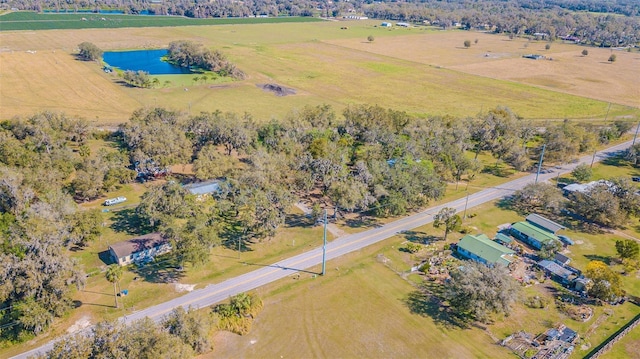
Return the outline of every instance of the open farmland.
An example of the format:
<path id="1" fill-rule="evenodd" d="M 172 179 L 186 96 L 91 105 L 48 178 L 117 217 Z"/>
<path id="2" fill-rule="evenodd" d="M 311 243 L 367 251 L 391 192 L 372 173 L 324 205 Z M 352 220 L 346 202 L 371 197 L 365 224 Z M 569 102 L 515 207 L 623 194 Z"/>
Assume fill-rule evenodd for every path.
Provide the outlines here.
<path id="1" fill-rule="evenodd" d="M 212 18 L 200 19 L 175 16 L 156 16 L 121 15 L 90 13 L 46 13 L 24 12 L 13 12 L 0 17 L 0 31 L 23 30 L 79 29 L 98 28 L 164 27 L 171 26 L 190 26 L 213 25 L 244 24 L 279 23 L 294 22 L 314 22 L 321 20 L 311 17 L 271 17 L 241 18 Z"/>
<path id="2" fill-rule="evenodd" d="M 41 110 L 57 110 L 103 124 L 121 123 L 138 107 L 160 105 L 193 113 L 220 110 L 252 114 L 259 122 L 282 116 L 305 105 L 330 104 L 339 111 L 350 104 L 369 103 L 425 115 L 471 116 L 499 105 L 508 106 L 524 118 L 557 119 L 603 119 L 607 113 L 609 97 L 619 91 L 625 93 L 610 107 L 609 118 L 638 114 L 638 110 L 623 105 L 633 105 L 634 94 L 633 69 L 635 54 L 620 53 L 616 64 L 601 64 L 605 73 L 589 70 L 596 57 L 578 58 L 572 71 L 564 75 L 565 81 L 584 77 L 604 87 L 597 97 L 579 85 L 571 95 L 567 89 L 542 86 L 529 78 L 512 79 L 499 73 L 504 61 L 531 63 L 536 61 L 520 59 L 522 40 L 506 41 L 502 36 L 456 31 L 443 33 L 427 27 L 389 30 L 376 27 L 377 21 L 333 22 L 203 26 L 159 28 L 98 29 L 0 32 L 2 73 L 0 79 L 1 112 L 3 117 L 29 114 Z M 76 61 L 73 55 L 78 43 L 89 40 L 105 50 L 116 50 L 165 47 L 171 40 L 192 40 L 221 50 L 249 76 L 245 81 L 194 84 L 189 76 L 157 76 L 163 86 L 155 89 L 140 89 L 123 86 L 115 75 L 103 73 L 96 63 Z M 257 84 L 274 83 L 297 90 L 295 95 L 280 97 L 260 89 Z M 495 66 L 498 76 L 483 73 L 474 74 L 471 66 Z M 460 48 L 464 37 L 478 38 L 480 42 L 468 50 Z M 487 50 L 476 49 L 490 44 L 497 59 L 481 57 Z M 561 45 L 555 43 L 550 51 L 561 51 Z M 565 45 L 577 54 L 582 48 Z M 434 41 L 435 47 L 423 46 L 426 41 Z M 608 82 L 615 82 L 617 87 L 609 91 Z M 366 41 L 368 34 L 376 37 L 373 42 Z M 618 77 L 612 77 L 614 71 L 622 71 Z"/>
<path id="3" fill-rule="evenodd" d="M 608 49 L 580 46 L 559 41 L 553 42 L 549 50 L 545 49 L 546 41 L 531 41 L 520 38 L 510 40 L 508 36 L 464 31 L 439 31 L 426 36 L 410 37 L 381 38 L 370 45 L 353 39 L 328 41 L 337 45 L 429 65 L 441 67 L 475 75 L 527 84 L 551 90 L 634 107 L 640 107 L 640 87 L 636 84 L 640 78 L 640 54 Z M 523 54 L 540 54 L 554 60 L 534 60 L 522 58 Z M 614 52 L 618 58 L 614 64 L 606 60 Z M 464 48 L 463 44 L 466 39 L 472 42 L 471 48 Z M 586 56 L 581 55 L 585 48 L 590 53 Z"/>

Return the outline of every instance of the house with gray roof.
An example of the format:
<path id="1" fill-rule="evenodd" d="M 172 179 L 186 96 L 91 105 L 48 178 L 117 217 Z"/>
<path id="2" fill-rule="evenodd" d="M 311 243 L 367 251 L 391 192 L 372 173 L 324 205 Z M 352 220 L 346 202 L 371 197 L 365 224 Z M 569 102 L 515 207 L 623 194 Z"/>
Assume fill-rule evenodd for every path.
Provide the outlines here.
<path id="1" fill-rule="evenodd" d="M 122 266 L 138 262 L 143 262 L 148 260 L 152 260 L 155 256 L 170 252 L 172 248 L 168 239 L 164 238 L 161 234 L 156 232 L 133 238 L 129 240 L 115 243 L 108 247 L 111 256 L 116 263 Z"/>
<path id="2" fill-rule="evenodd" d="M 529 214 L 525 220 L 530 223 L 555 235 L 559 230 L 566 229 L 564 226 L 542 216 L 537 214 Z"/>
<path id="3" fill-rule="evenodd" d="M 200 198 L 204 196 L 220 192 L 220 180 L 213 180 L 209 181 L 189 184 L 182 186 L 186 189 L 192 194 L 193 194 Z"/>

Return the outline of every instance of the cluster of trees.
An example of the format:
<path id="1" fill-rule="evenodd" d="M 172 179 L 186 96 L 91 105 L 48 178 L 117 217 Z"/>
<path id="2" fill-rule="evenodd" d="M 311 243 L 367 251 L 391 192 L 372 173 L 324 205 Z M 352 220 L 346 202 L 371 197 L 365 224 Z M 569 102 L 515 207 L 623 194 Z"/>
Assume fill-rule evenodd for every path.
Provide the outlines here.
<path id="1" fill-rule="evenodd" d="M 449 313 L 455 316 L 463 323 L 474 321 L 488 322 L 493 314 L 500 314 L 509 315 L 514 304 L 521 299 L 521 286 L 510 275 L 507 269 L 502 266 L 494 266 L 490 267 L 474 261 L 466 261 L 463 265 L 451 271 L 449 280 L 445 283 L 442 298 L 449 304 Z"/>
<path id="2" fill-rule="evenodd" d="M 53 349 L 37 358 L 42 359 L 96 359 L 103 358 L 180 359 L 193 357 L 214 350 L 211 338 L 215 330 L 228 330 L 241 335 L 248 333 L 251 326 L 252 318 L 258 314 L 262 308 L 262 300 L 254 294 L 241 293 L 230 298 L 230 304 L 220 304 L 207 314 L 190 308 L 186 310 L 180 306 L 171 312 L 158 324 L 148 318 L 141 319 L 127 325 L 119 322 L 100 322 L 87 333 L 80 333 L 55 342 Z"/>
<path id="3" fill-rule="evenodd" d="M 196 243 L 207 249 L 218 243 L 218 237 L 210 236 L 210 240 L 200 244 L 198 230 L 207 232 L 230 227 L 241 229 L 235 234 L 245 239 L 271 237 L 284 222 L 287 209 L 300 198 L 311 198 L 313 193 L 320 193 L 322 202 L 336 213 L 366 211 L 379 216 L 400 215 L 443 196 L 446 181 L 458 181 L 465 176 L 470 179 L 483 168 L 475 158 L 483 150 L 521 171 L 530 168 L 537 153 L 529 148 L 529 144 L 543 141 L 547 143 L 547 159 L 563 162 L 609 137 L 601 133 L 619 134 L 616 126 L 585 128 L 568 121 L 548 126 L 541 132 L 527 124 L 506 108 L 496 108 L 477 119 L 433 118 L 414 118 L 403 112 L 390 110 L 375 106 L 360 105 L 347 108 L 340 120 L 329 106 L 306 107 L 281 121 L 273 121 L 259 125 L 248 115 L 217 112 L 189 116 L 160 108 L 138 110 L 118 132 L 132 162 L 144 163 L 152 161 L 162 166 L 191 163 L 198 179 L 224 179 L 214 205 L 201 214 L 199 209 L 187 206 L 180 209 L 166 203 L 192 203 L 186 192 L 169 185 L 151 190 L 143 199 L 139 212 L 155 229 L 161 229 L 176 240 L 190 237 L 190 251 L 196 252 Z M 198 227 L 200 215 L 208 216 L 207 225 Z M 174 222 L 172 216 L 189 220 Z M 184 258 L 198 259 L 184 253 Z"/>
<path id="4" fill-rule="evenodd" d="M 605 263 L 601 261 L 594 260 L 588 263 L 584 272 L 584 275 L 591 280 L 591 282 L 588 287 L 588 293 L 590 296 L 606 302 L 612 302 L 623 296 L 625 293 L 622 288 L 620 275 L 614 271 Z"/>
<path id="5" fill-rule="evenodd" d="M 639 268 L 640 268 L 640 246 L 638 242 L 632 239 L 622 239 L 616 241 L 615 246 L 616 250 L 623 265 L 626 273 L 631 273 Z"/>
<path id="6" fill-rule="evenodd" d="M 386 1 L 362 5 L 362 9 L 367 16 L 374 18 L 413 22 L 428 21 L 432 24 L 448 28 L 459 22 L 465 29 L 493 29 L 498 33 L 509 33 L 516 36 L 525 35 L 534 37 L 537 32 L 547 34 L 549 39 L 555 39 L 564 36 L 575 36 L 585 43 L 598 46 L 620 46 L 635 45 L 640 39 L 640 20 L 637 16 L 640 11 L 640 5 L 636 2 L 624 0 L 607 2 L 615 6 L 595 6 L 605 13 L 597 14 L 582 11 L 585 7 L 582 1 L 580 6 L 570 0 L 559 0 L 551 2 L 534 2 L 529 0 L 507 1 L 494 0 L 479 2 L 471 0 L 455 0 L 449 1 L 427 0 L 418 2 L 400 2 Z M 622 13 L 629 16 L 618 16 L 610 12 Z"/>
<path id="7" fill-rule="evenodd" d="M 89 133 L 86 123 L 50 113 L 43 113 L 24 119 L 0 122 L 0 264 L 0 340 L 22 340 L 45 330 L 57 316 L 63 315 L 72 305 L 70 294 L 73 285 L 80 287 L 84 284 L 85 276 L 68 254 L 71 247 L 82 246 L 100 236 L 103 223 L 100 211 L 79 211 L 71 195 L 68 185 L 76 171 L 75 166 L 82 162 L 81 157 L 71 150 L 71 146 L 77 146 L 85 141 Z"/>
<path id="8" fill-rule="evenodd" d="M 629 222 L 630 218 L 640 214 L 640 197 L 634 193 L 638 190 L 628 178 L 620 177 L 611 179 L 595 185 L 583 192 L 572 193 L 567 199 L 563 196 L 562 191 L 552 184 L 544 183 L 528 184 L 523 189 L 516 191 L 510 200 L 511 205 L 518 211 L 522 213 L 536 212 L 557 215 L 565 210 L 589 223 L 594 223 L 605 227 L 616 228 L 623 226 Z"/>
<path id="9" fill-rule="evenodd" d="M 134 71 L 130 70 L 126 70 L 120 75 L 124 81 L 134 87 L 147 88 L 158 85 L 159 81 L 157 78 L 151 79 L 148 72 L 142 70 Z"/>
<path id="10" fill-rule="evenodd" d="M 214 72 L 222 77 L 230 76 L 236 79 L 243 79 L 246 75 L 225 57 L 225 56 L 220 50 L 210 50 L 203 47 L 203 45 L 186 40 L 170 42 L 168 50 L 167 59 L 169 62 L 185 68 L 195 68 Z"/>
<path id="11" fill-rule="evenodd" d="M 79 52 L 78 56 L 82 59 L 86 61 L 94 61 L 102 59 L 103 50 L 98 47 L 94 44 L 90 42 L 83 42 L 78 45 Z"/>

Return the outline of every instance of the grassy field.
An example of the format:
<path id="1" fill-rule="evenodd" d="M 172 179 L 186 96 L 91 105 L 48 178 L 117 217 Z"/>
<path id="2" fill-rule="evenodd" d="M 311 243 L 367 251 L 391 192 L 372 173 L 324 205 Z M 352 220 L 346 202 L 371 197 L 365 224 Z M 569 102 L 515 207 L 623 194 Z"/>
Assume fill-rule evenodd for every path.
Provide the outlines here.
<path id="1" fill-rule="evenodd" d="M 286 279 L 258 291 L 264 298 L 265 308 L 255 322 L 252 330 L 248 335 L 240 336 L 224 333 L 217 334 L 214 352 L 203 358 L 391 358 L 512 358 L 505 349 L 492 343 L 491 338 L 481 330 L 475 328 L 466 330 L 450 328 L 436 322 L 426 313 L 422 315 L 413 313 L 407 303 L 407 298 L 416 289 L 374 258 L 375 248 L 370 248 L 329 263 L 328 276 L 315 278 L 303 274 L 299 280 Z"/>
<path id="2" fill-rule="evenodd" d="M 406 299 L 416 290 L 412 283 L 420 282 L 420 278 L 403 279 L 393 271 L 406 271 L 418 258 L 399 250 L 406 240 L 406 236 L 399 236 L 328 263 L 328 276 L 316 278 L 303 274 L 299 280 L 289 278 L 257 290 L 265 301 L 265 309 L 257 319 L 251 332 L 243 337 L 223 332 L 216 335 L 216 348 L 214 352 L 201 358 L 313 357 L 353 357 L 500 358 L 514 357 L 507 350 L 495 344 L 489 333 L 499 340 L 519 330 L 537 334 L 558 323 L 563 323 L 583 335 L 590 332 L 586 340 L 577 347 L 573 358 L 581 357 L 640 312 L 640 308 L 629 303 L 619 306 L 595 307 L 594 319 L 583 323 L 570 319 L 552 304 L 544 310 L 527 308 L 520 303 L 509 318 L 500 318 L 484 332 L 477 328 L 465 329 L 453 328 L 433 317 L 433 308 L 425 308 L 420 312 L 412 311 Z M 495 234 L 498 224 L 521 220 L 521 215 L 498 208 L 492 203 L 473 209 L 477 216 L 467 220 L 466 224 L 489 235 Z M 584 253 L 610 253 L 612 235 L 595 236 L 573 247 L 584 247 Z M 637 330 L 613 349 L 611 358 L 632 358 L 637 344 Z M 556 286 L 550 282 L 543 285 L 525 288 L 526 295 L 549 295 L 549 289 Z M 407 234 L 411 236 L 442 236 L 442 232 L 429 225 Z M 587 258 L 577 252 L 569 254 L 580 268 L 584 268 Z M 379 253 L 388 259 L 386 266 L 376 259 Z M 602 316 L 604 321 L 596 328 L 592 328 L 595 319 Z M 450 242 L 457 241 L 462 235 L 456 233 L 451 235 Z M 586 341 L 591 348 L 580 348 Z M 441 247 L 445 242 L 435 242 L 436 247 Z"/>
<path id="3" fill-rule="evenodd" d="M 545 49 L 546 41 L 532 41 L 520 38 L 509 40 L 508 36 L 464 31 L 439 31 L 431 34 L 405 40 L 404 38 L 380 38 L 370 45 L 356 39 L 344 39 L 327 41 L 336 45 L 428 65 L 450 69 L 479 76 L 525 84 L 554 91 L 640 108 L 640 89 L 632 79 L 637 78 L 637 68 L 638 54 L 599 48 L 584 47 L 557 41 L 551 44 L 549 51 Z M 521 57 L 532 53 L 543 55 L 554 60 L 532 60 Z M 618 56 L 615 63 L 610 63 L 606 60 L 612 52 Z M 472 40 L 471 48 L 463 48 L 464 40 Z M 567 117 L 575 117 L 571 114 L 575 109 L 567 108 Z M 582 49 L 588 49 L 588 56 L 581 55 Z M 601 108 L 593 116 L 602 116 Z M 583 106 L 576 102 L 568 106 Z M 412 46 L 407 46 L 406 41 L 410 41 Z"/>
<path id="4" fill-rule="evenodd" d="M 220 25 L 235 25 L 274 23 L 307 22 L 323 21 L 317 18 L 309 17 L 230 18 L 219 18 L 199 19 L 176 16 L 155 16 L 123 15 L 88 13 L 46 13 L 24 12 L 13 12 L 0 16 L 0 31 L 39 30 L 68 29 L 113 28 L 157 27 Z"/>
<path id="5" fill-rule="evenodd" d="M 377 26 L 377 21 L 297 23 L 139 28 L 0 32 L 0 61 L 3 65 L 0 87 L 2 116 L 27 115 L 43 109 L 65 112 L 70 115 L 83 117 L 98 124 L 112 125 L 125 121 L 136 107 L 159 105 L 192 113 L 216 110 L 251 113 L 258 122 L 281 117 L 306 105 L 330 104 L 339 112 L 350 104 L 376 104 L 422 115 L 474 116 L 498 105 L 510 106 L 517 114 L 530 119 L 559 119 L 570 118 L 602 120 L 606 115 L 610 119 L 622 116 L 638 117 L 640 110 L 632 107 L 637 89 L 633 81 L 633 54 L 620 53 L 615 64 L 591 63 L 600 57 L 595 55 L 568 61 L 539 61 L 521 59 L 523 40 L 505 41 L 503 36 L 457 31 L 442 32 L 426 27 L 388 30 Z M 246 80 L 234 82 L 193 84 L 190 76 L 157 76 L 163 86 L 155 89 L 140 89 L 123 86 L 114 74 L 104 74 L 97 63 L 77 61 L 73 55 L 77 44 L 89 40 L 105 50 L 167 47 L 169 41 L 189 39 L 223 51 L 249 76 Z M 511 72 L 524 66 L 544 65 L 563 75 L 558 80 L 572 83 L 584 77 L 597 86 L 578 86 L 572 90 L 505 76 L 499 70 L 494 74 L 464 68 L 479 65 Z M 296 95 L 278 97 L 257 87 L 266 83 L 274 83 L 295 89 Z M 574 45 L 554 44 L 549 52 L 567 53 L 578 52 L 582 49 Z M 468 49 L 460 49 L 464 37 L 478 37 L 479 42 Z M 490 47 L 496 58 L 482 56 Z M 529 74 L 548 70 L 532 68 Z M 366 41 L 368 34 L 376 37 L 373 42 Z M 568 63 L 571 68 L 557 67 Z M 514 61 L 510 66 L 502 61 Z"/>

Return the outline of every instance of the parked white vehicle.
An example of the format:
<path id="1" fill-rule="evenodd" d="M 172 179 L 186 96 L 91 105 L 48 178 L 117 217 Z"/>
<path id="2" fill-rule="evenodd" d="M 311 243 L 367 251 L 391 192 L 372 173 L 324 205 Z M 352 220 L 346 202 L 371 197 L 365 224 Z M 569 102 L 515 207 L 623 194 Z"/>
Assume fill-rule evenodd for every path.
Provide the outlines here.
<path id="1" fill-rule="evenodd" d="M 116 197 L 118 198 L 109 199 L 105 200 L 104 204 L 105 206 L 109 206 L 125 202 L 127 200 L 126 197 Z"/>

